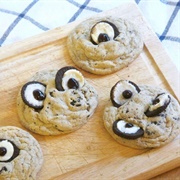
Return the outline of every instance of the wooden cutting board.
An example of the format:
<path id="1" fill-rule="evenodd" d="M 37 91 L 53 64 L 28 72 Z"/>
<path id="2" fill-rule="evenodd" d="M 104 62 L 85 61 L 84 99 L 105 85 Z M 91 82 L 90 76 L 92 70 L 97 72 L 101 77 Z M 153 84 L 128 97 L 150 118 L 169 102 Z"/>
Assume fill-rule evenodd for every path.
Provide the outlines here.
<path id="1" fill-rule="evenodd" d="M 42 136 L 30 132 L 39 142 L 42 148 L 44 155 L 44 164 L 38 176 L 38 180 L 55 179 L 109 179 L 139 179 L 150 178 L 179 166 L 180 166 L 180 138 L 179 136 L 171 143 L 161 148 L 149 150 L 138 150 L 125 147 L 117 143 L 105 130 L 102 120 L 103 110 L 105 105 L 109 99 L 109 93 L 112 86 L 120 79 L 127 79 L 133 81 L 138 84 L 143 84 L 156 85 L 167 89 L 180 101 L 179 79 L 180 74 L 168 56 L 162 45 L 143 17 L 135 3 L 127 3 L 109 11 L 97 15 L 99 16 L 110 15 L 126 18 L 135 23 L 141 32 L 145 44 L 143 51 L 139 57 L 127 67 L 120 71 L 110 75 L 102 76 L 95 75 L 82 71 L 87 81 L 93 85 L 99 93 L 99 104 L 95 113 L 86 125 L 75 132 L 66 135 L 54 136 Z M 58 69 L 66 65 L 74 65 L 68 54 L 66 44 L 66 39 L 68 34 L 80 21 L 66 25 L 44 33 L 24 41 L 0 48 L 0 126 L 10 125 L 17 126 L 24 129 L 19 122 L 16 107 L 16 100 L 17 94 L 21 86 L 37 71 L 52 69 Z"/>

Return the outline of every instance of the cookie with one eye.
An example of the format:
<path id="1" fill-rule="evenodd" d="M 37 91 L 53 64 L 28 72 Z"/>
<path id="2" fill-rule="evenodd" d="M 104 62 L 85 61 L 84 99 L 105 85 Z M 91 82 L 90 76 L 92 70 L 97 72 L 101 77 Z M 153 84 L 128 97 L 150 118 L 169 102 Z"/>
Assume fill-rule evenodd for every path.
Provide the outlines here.
<path id="1" fill-rule="evenodd" d="M 118 142 L 123 145 L 131 147 L 140 149 L 147 148 L 154 148 L 159 147 L 168 143 L 174 139 L 180 132 L 180 106 L 177 100 L 169 93 L 165 90 L 158 87 L 149 86 L 145 85 L 138 85 L 131 81 L 125 80 L 120 80 L 111 88 L 110 95 L 110 100 L 109 104 L 105 108 L 103 118 L 105 127 L 112 137 Z"/>
<path id="2" fill-rule="evenodd" d="M 98 96 L 96 91 L 93 86 L 88 83 L 85 79 L 81 72 L 77 69 L 71 66 L 67 66 L 58 70 L 54 70 L 38 72 L 26 83 L 22 87 L 19 93 L 17 100 L 17 107 L 20 121 L 25 127 L 34 132 L 43 135 L 55 135 L 69 133 L 78 129 L 85 124 L 93 114 L 97 106 L 98 102 Z"/>
<path id="3" fill-rule="evenodd" d="M 141 52 L 143 48 L 143 42 L 140 33 L 137 29 L 134 24 L 125 19 L 115 17 L 111 16 L 104 17 L 96 17 L 88 19 L 77 26 L 69 35 L 67 40 L 68 50 L 71 57 L 74 63 L 81 68 L 85 70 L 94 74 L 106 75 L 117 71 L 125 67 L 135 59 L 136 59 Z"/>
<path id="4" fill-rule="evenodd" d="M 36 139 L 27 132 L 19 128 L 11 126 L 3 126 L 5 127 L 0 127 L 0 180 L 15 179 L 21 180 L 25 179 L 32 180 L 36 179 L 37 174 L 40 170 L 42 166 L 43 162 L 43 154 L 40 146 Z"/>

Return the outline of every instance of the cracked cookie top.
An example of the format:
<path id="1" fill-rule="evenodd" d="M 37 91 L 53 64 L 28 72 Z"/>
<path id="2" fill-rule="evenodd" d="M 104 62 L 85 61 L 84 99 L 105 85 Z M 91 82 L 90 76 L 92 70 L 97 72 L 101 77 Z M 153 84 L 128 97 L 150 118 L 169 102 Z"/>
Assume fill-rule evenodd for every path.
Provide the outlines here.
<path id="1" fill-rule="evenodd" d="M 36 179 L 37 174 L 39 171 L 43 163 L 43 154 L 40 146 L 36 139 L 31 135 L 27 132 L 17 127 L 11 126 L 3 126 L 5 127 L 0 127 L 0 178 L 1 180 L 14 179 L 18 179 L 20 180 L 25 179 L 32 180 Z"/>
<path id="2" fill-rule="evenodd" d="M 90 117 L 94 112 L 97 106 L 98 102 L 98 96 L 96 90 L 87 82 L 83 76 L 80 71 L 75 68 L 70 66 L 66 66 L 57 71 L 57 70 L 39 72 L 34 75 L 31 80 L 24 85 L 21 89 L 18 96 L 17 101 L 18 113 L 20 118 L 20 122 L 27 128 L 36 133 L 44 135 L 54 135 L 68 133 L 74 131 L 78 129 L 87 122 Z"/>
<path id="3" fill-rule="evenodd" d="M 78 25 L 69 35 L 67 41 L 68 49 L 70 56 L 75 64 L 79 67 L 85 70 L 94 74 L 98 74 L 103 75 L 109 74 L 119 70 L 125 67 L 136 58 L 141 53 L 143 46 L 143 42 L 140 34 L 134 24 L 125 19 L 109 16 L 105 17 L 97 18 L 91 18 L 86 20 Z"/>
<path id="4" fill-rule="evenodd" d="M 145 85 L 139 85 L 139 86 L 132 82 L 127 80 L 120 80 L 113 86 L 111 90 L 110 95 L 111 102 L 105 107 L 103 119 L 104 120 L 104 124 L 107 130 L 112 136 L 116 140 L 121 144 L 127 146 L 140 149 L 145 148 L 152 148 L 159 147 L 171 141 L 179 134 L 180 130 L 180 107 L 178 101 L 169 93 L 165 90 L 158 87 L 154 87 Z"/>

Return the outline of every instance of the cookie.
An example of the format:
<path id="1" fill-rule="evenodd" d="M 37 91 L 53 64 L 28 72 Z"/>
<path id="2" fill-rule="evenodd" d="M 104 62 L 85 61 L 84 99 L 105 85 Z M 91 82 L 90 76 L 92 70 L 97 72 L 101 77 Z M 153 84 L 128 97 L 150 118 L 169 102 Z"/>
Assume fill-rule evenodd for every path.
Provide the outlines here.
<path id="1" fill-rule="evenodd" d="M 110 97 L 111 101 L 109 103 L 105 108 L 103 118 L 105 127 L 112 137 L 118 142 L 123 145 L 139 149 L 150 148 L 154 148 L 159 147 L 168 143 L 174 139 L 180 132 L 180 107 L 178 101 L 169 93 L 165 90 L 158 87 L 154 87 L 145 85 L 139 85 L 139 86 L 132 82 L 127 80 L 120 80 L 113 86 L 110 93 Z"/>
<path id="2" fill-rule="evenodd" d="M 69 133 L 78 129 L 83 125 L 87 123 L 88 120 L 94 112 L 98 104 L 98 96 L 96 91 L 93 86 L 88 83 L 83 76 L 80 71 L 75 68 L 70 66 L 66 66 L 57 71 L 58 70 L 54 70 L 38 72 L 30 79 L 30 81 L 23 85 L 18 95 L 17 102 L 17 107 L 20 121 L 25 127 L 34 132 L 43 135 L 55 135 Z"/>
<path id="3" fill-rule="evenodd" d="M 43 154 L 41 150 L 40 146 L 34 137 L 27 132 L 19 128 L 11 126 L 3 126 L 5 127 L 0 127 L 0 179 L 3 180 L 35 180 L 38 172 L 39 172 L 41 167 L 43 163 Z"/>
<path id="4" fill-rule="evenodd" d="M 95 17 L 88 19 L 81 23 L 68 35 L 67 42 L 67 47 L 71 58 L 76 65 L 84 70 L 94 74 L 104 75 L 112 73 L 117 71 L 125 67 L 135 59 L 136 59 L 141 52 L 143 48 L 143 42 L 140 34 L 136 27 L 128 20 L 111 16 L 105 17 Z"/>

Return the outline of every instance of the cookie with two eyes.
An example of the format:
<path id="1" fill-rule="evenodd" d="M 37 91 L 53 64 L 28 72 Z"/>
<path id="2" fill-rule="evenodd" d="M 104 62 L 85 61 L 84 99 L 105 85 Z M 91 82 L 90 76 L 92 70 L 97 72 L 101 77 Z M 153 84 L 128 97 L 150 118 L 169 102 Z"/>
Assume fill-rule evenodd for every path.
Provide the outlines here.
<path id="1" fill-rule="evenodd" d="M 117 71 L 125 67 L 135 59 L 136 59 L 141 52 L 143 48 L 143 42 L 140 33 L 137 29 L 134 24 L 125 19 L 115 17 L 111 16 L 107 16 L 105 17 L 94 17 L 86 20 L 78 25 L 69 35 L 67 40 L 67 44 L 70 56 L 75 64 L 79 67 L 85 70 L 94 74 L 104 75 L 112 73 Z"/>
<path id="2" fill-rule="evenodd" d="M 31 135 L 27 132 L 19 128 L 12 126 L 3 126 L 5 127 L 0 127 L 0 179 L 3 180 L 35 180 L 37 175 L 41 168 L 43 163 L 43 154 L 40 146 L 36 139 Z"/>
<path id="3" fill-rule="evenodd" d="M 57 71 L 57 70 L 48 71 L 44 71 L 36 73 L 30 80 L 30 81 L 23 85 L 19 93 L 17 100 L 17 107 L 20 121 L 25 127 L 34 132 L 43 135 L 55 135 L 69 133 L 78 129 L 83 125 L 86 124 L 89 119 L 94 112 L 98 104 L 98 96 L 96 91 L 93 86 L 88 83 L 83 76 L 80 71 L 75 68 L 70 66 L 66 66 Z"/>
<path id="4" fill-rule="evenodd" d="M 109 103 L 105 108 L 103 118 L 105 127 L 112 137 L 118 142 L 123 145 L 139 149 L 150 148 L 154 148 L 159 147 L 168 143 L 174 139 L 180 132 L 180 106 L 177 100 L 169 93 L 165 90 L 158 87 L 149 86 L 145 85 L 138 85 L 130 81 L 126 80 L 120 80 L 113 86 L 110 92 L 110 97 L 111 101 Z"/>

